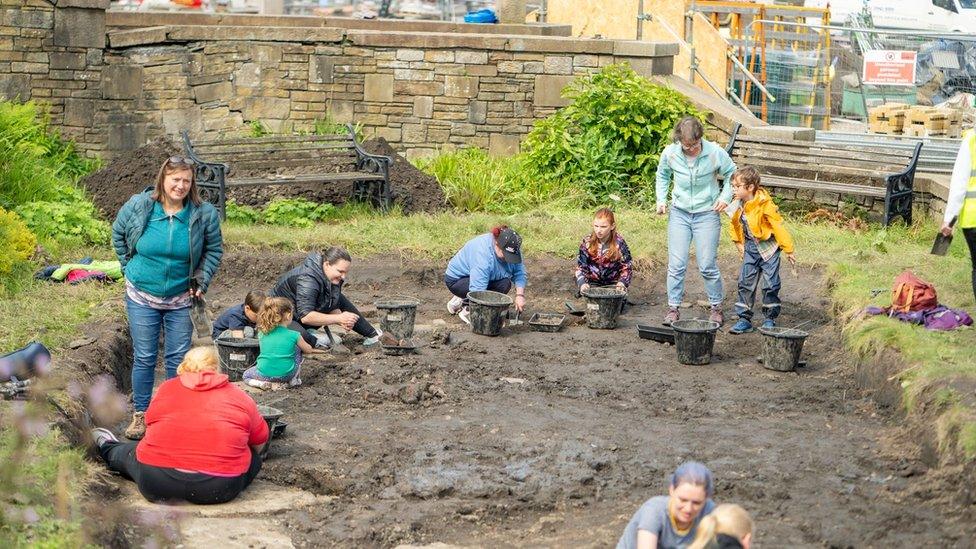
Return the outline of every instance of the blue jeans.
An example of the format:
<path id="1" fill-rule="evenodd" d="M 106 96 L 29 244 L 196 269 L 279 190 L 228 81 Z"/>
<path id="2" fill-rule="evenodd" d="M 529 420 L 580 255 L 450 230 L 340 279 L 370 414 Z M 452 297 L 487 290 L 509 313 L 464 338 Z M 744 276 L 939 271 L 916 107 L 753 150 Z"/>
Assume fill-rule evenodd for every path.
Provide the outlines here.
<path id="1" fill-rule="evenodd" d="M 684 280 L 688 263 L 691 243 L 695 244 L 697 265 L 702 276 L 709 303 L 714 306 L 722 303 L 724 293 L 721 274 L 717 264 L 717 254 L 721 228 L 720 214 L 711 210 L 703 212 L 693 213 L 671 207 L 668 220 L 668 256 L 667 297 L 669 307 L 678 307 L 684 298 Z"/>
<path id="2" fill-rule="evenodd" d="M 778 249 L 767 261 L 762 258 L 754 241 L 747 238 L 744 247 L 744 258 L 738 281 L 738 299 L 735 305 L 735 312 L 740 318 L 751 320 L 753 316 L 753 308 L 759 283 L 764 281 L 762 307 L 764 318 L 773 320 L 778 317 L 781 309 L 779 294 L 781 287 L 781 280 L 779 274 L 781 253 Z"/>
<path id="3" fill-rule="evenodd" d="M 159 349 L 159 339 L 161 328 L 164 333 L 164 361 L 167 379 L 175 377 L 177 368 L 190 348 L 192 340 L 192 326 L 189 307 L 172 310 L 161 310 L 137 304 L 126 297 L 126 305 L 130 334 L 133 344 L 133 358 L 132 381 L 134 409 L 138 412 L 144 412 L 148 407 L 154 387 L 154 375 Z"/>

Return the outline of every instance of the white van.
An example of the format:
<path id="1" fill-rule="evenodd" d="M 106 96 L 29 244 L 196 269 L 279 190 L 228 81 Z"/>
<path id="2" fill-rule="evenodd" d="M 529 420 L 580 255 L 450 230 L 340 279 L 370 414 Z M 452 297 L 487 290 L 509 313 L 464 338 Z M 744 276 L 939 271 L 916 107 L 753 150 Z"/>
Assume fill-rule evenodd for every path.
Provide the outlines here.
<path id="1" fill-rule="evenodd" d="M 868 0 L 868 7 L 875 27 L 918 30 L 927 30 L 937 32 L 955 32 L 976 33 L 976 0 Z"/>

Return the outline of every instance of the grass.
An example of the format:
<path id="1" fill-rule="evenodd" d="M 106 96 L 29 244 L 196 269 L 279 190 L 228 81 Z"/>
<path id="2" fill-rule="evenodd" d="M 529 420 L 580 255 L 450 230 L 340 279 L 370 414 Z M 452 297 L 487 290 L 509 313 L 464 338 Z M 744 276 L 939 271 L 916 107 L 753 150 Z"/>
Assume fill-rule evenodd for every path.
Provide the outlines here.
<path id="1" fill-rule="evenodd" d="M 793 220 L 787 223 L 797 242 L 797 256 L 802 266 L 824 268 L 828 278 L 833 310 L 843 324 L 847 346 L 861 358 L 872 358 L 885 349 L 896 349 L 909 367 L 897 377 L 904 389 L 904 406 L 912 412 L 953 380 L 960 377 L 976 381 L 976 361 L 972 361 L 972 349 L 976 349 L 976 330 L 966 329 L 946 333 L 934 332 L 882 317 L 862 319 L 856 314 L 869 305 L 889 305 L 892 281 L 899 272 L 909 268 L 936 286 L 941 303 L 976 312 L 970 284 L 970 263 L 963 239 L 957 237 L 945 258 L 928 254 L 937 227 L 934 222 L 884 228 L 874 224 L 861 231 Z M 510 215 L 485 213 L 457 214 L 382 215 L 365 210 L 342 219 L 308 228 L 283 230 L 273 226 L 228 224 L 224 230 L 226 241 L 241 247 L 272 247 L 292 251 L 307 251 L 329 245 L 344 245 L 356 256 L 395 253 L 406 257 L 445 261 L 470 237 L 483 232 L 496 223 L 506 223 L 520 230 L 528 256 L 552 255 L 570 258 L 575 255 L 580 238 L 589 230 L 590 210 L 549 208 Z M 662 265 L 666 262 L 666 219 L 643 210 L 618 208 L 618 222 L 635 258 Z M 945 429 L 946 436 L 958 437 L 958 446 L 969 459 L 976 458 L 976 414 L 961 401 L 942 408 L 953 411 L 953 429 Z M 728 255 L 736 253 L 726 233 L 719 252 Z M 646 276 L 664 276 L 659 270 Z"/>

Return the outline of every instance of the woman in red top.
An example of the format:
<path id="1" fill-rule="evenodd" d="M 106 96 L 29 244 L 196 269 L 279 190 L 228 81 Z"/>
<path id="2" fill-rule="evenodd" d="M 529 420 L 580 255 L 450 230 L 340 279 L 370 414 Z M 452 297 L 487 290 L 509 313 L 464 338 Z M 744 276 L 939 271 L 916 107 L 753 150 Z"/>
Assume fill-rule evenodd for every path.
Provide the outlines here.
<path id="1" fill-rule="evenodd" d="M 100 454 L 111 469 L 136 482 L 141 493 L 149 501 L 183 500 L 197 504 L 216 504 L 232 500 L 244 490 L 258 474 L 262 464 L 259 453 L 269 438 L 269 430 L 253 399 L 228 381 L 228 376 L 221 373 L 214 347 L 197 347 L 188 352 L 177 370 L 177 377 L 163 383 L 150 404 L 145 417 L 147 427 L 145 436 L 141 441 L 122 443 L 108 430 L 99 428 L 93 431 L 93 437 Z"/>

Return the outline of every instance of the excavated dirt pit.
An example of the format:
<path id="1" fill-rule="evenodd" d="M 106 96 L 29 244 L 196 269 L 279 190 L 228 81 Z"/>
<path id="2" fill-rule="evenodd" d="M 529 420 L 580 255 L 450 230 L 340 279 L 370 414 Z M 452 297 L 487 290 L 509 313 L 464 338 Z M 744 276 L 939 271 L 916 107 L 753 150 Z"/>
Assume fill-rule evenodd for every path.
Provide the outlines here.
<path id="1" fill-rule="evenodd" d="M 677 365 L 673 347 L 637 338 L 636 322 L 657 323 L 663 313 L 663 266 L 653 265 L 638 272 L 631 296 L 640 303 L 626 311 L 616 331 L 589 330 L 580 320 L 556 334 L 533 332 L 526 326 L 505 329 L 497 339 L 474 335 L 443 307 L 449 295 L 441 280 L 442 266 L 387 258 L 355 260 L 346 292 L 377 323 L 374 301 L 383 296 L 406 295 L 421 299 L 414 341 L 422 344 L 418 354 L 392 358 L 378 350 L 363 352 L 355 334 L 345 340 L 357 354 L 305 361 L 300 388 L 254 395 L 257 401 L 283 409 L 288 433 L 276 441 L 259 478 L 277 485 L 333 497 L 318 505 L 276 513 L 273 517 L 297 546 L 382 545 L 441 542 L 484 545 L 613 546 L 628 519 L 644 499 L 666 492 L 665 476 L 684 459 L 702 460 L 716 472 L 716 501 L 740 503 L 754 515 L 759 547 L 967 547 L 976 536 L 972 506 L 950 476 L 924 465 L 915 444 L 888 410 L 880 410 L 856 387 L 836 329 L 828 324 L 818 272 L 784 277 L 784 326 L 815 320 L 803 353 L 808 365 L 794 373 L 768 372 L 757 363 L 761 336 L 719 334 L 711 366 Z M 279 273 L 303 259 L 266 250 L 227 254 L 210 293 L 211 306 L 223 308 L 236 303 L 249 288 L 269 288 Z M 529 310 L 560 311 L 571 290 L 571 262 L 559 259 L 530 260 Z M 688 302 L 704 298 L 699 275 L 690 269 Z M 723 265 L 726 283 L 735 281 L 736 265 Z M 683 311 L 683 317 L 705 316 L 704 310 L 694 306 Z"/>

